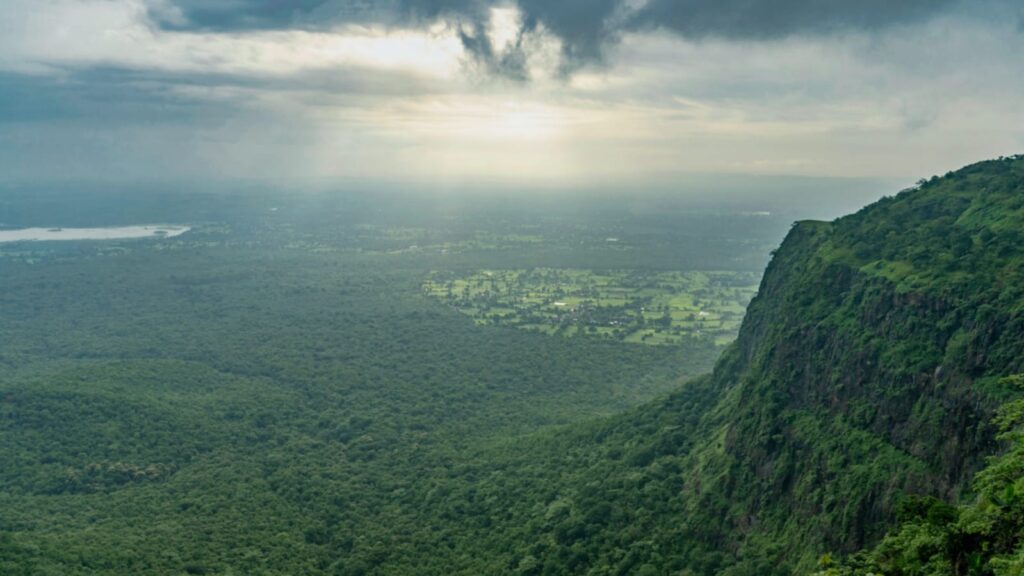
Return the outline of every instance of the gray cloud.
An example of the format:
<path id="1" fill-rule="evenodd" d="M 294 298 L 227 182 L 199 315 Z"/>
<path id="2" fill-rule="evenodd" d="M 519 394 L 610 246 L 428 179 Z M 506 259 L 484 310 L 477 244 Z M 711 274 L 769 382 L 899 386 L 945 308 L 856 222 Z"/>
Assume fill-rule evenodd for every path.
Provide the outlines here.
<path id="1" fill-rule="evenodd" d="M 298 29 L 317 30 L 340 24 L 420 25 L 443 19 L 454 21 L 459 29 L 459 37 L 465 49 L 490 72 L 518 80 L 526 79 L 525 59 L 520 42 L 507 51 L 497 54 L 486 31 L 489 7 L 498 4 L 492 0 L 394 0 L 379 2 L 360 0 L 300 0 L 292 2 L 282 2 L 278 0 L 174 0 L 174 6 L 178 10 L 168 11 L 164 5 L 150 13 L 152 19 L 165 28 L 179 30 L 203 30 L 224 31 L 258 29 Z"/>
<path id="2" fill-rule="evenodd" d="M 565 67 L 571 69 L 581 62 L 600 60 L 604 45 L 615 41 L 619 32 L 611 22 L 612 17 L 620 7 L 621 0 L 565 0 L 554 2 L 543 0 L 520 0 L 519 5 L 524 14 L 524 29 L 531 29 L 541 24 L 560 38 L 563 43 L 563 55 L 566 60 Z"/>
<path id="3" fill-rule="evenodd" d="M 746 39 L 767 39 L 807 33 L 826 34 L 847 29 L 872 30 L 916 21 L 930 17 L 953 5 L 955 0 L 860 0 L 852 2 L 848 0 L 787 0 L 783 1 L 717 0 L 652 0 L 636 17 L 634 24 L 668 29 L 690 37 L 716 36 Z"/>
<path id="4" fill-rule="evenodd" d="M 565 71 L 570 71 L 585 63 L 600 61 L 607 46 L 616 42 L 624 32 L 662 29 L 690 38 L 714 37 L 761 40 L 800 34 L 822 35 L 845 30 L 871 30 L 923 20 L 933 16 L 964 0 L 719 0 L 652 0 L 632 3 L 625 0 L 517 0 L 523 17 L 519 42 L 506 52 L 497 53 L 484 32 L 490 7 L 508 5 L 504 0 L 334 0 L 172 0 L 180 18 L 168 18 L 165 11 L 152 13 L 154 20 L 168 28 L 218 30 L 299 28 L 319 29 L 343 23 L 399 25 L 415 25 L 446 18 L 460 26 L 464 47 L 491 71 L 515 78 L 524 78 L 525 70 L 521 38 L 542 26 L 562 40 Z"/>
<path id="5" fill-rule="evenodd" d="M 442 18 L 459 18 L 482 22 L 486 14 L 486 9 L 493 4 L 493 0 L 386 0 L 377 2 L 362 0 L 299 0 L 284 2 L 277 0 L 172 0 L 171 4 L 178 9 L 183 18 L 179 19 L 163 5 L 151 11 L 152 18 L 163 26 L 171 29 L 232 30 L 296 28 L 307 29 L 321 29 L 341 23 L 357 23 L 406 24 L 436 20 Z"/>
<path id="6" fill-rule="evenodd" d="M 648 0 L 518 0 L 520 28 L 508 43 L 487 33 L 494 0 L 319 0 L 300 2 L 240 0 L 152 0 L 151 22 L 138 19 L 137 1 L 44 3 L 16 0 L 0 24 L 0 179 L 74 177 L 107 179 L 214 178 L 389 178 L 396 170 L 410 178 L 476 178 L 480 181 L 663 182 L 690 171 L 904 176 L 1020 149 L 1020 81 L 1018 58 L 1024 38 L 1017 32 L 1020 6 L 1011 0 L 864 1 L 810 0 Z M 329 30 L 345 23 L 423 29 L 440 21 L 448 23 L 444 32 L 396 35 L 412 42 L 347 42 L 347 37 L 380 37 L 363 31 L 305 35 L 248 33 L 271 30 Z M 536 72 L 537 82 L 482 82 L 459 68 L 459 40 L 483 72 L 523 81 Z M 605 67 L 597 73 L 585 70 L 570 82 L 549 81 L 559 61 L 549 37 L 561 38 L 563 72 L 594 62 Z M 376 45 L 425 56 L 377 62 Z M 153 23 L 185 33 L 147 29 Z M 103 35 L 104 30 L 123 30 L 131 34 Z M 419 53 L 441 45 L 436 54 Z"/>
<path id="7" fill-rule="evenodd" d="M 523 34 L 521 30 L 514 44 L 499 53 L 495 49 L 491 40 L 481 22 L 477 21 L 467 26 L 460 26 L 459 37 L 465 50 L 472 55 L 479 62 L 483 64 L 488 72 L 519 81 L 524 81 L 528 79 L 528 73 L 526 67 L 526 56 L 523 46 Z"/>
<path id="8" fill-rule="evenodd" d="M 59 78 L 11 73 L 0 73 L 0 124 L 68 121 L 110 126 L 116 124 L 196 121 L 233 112 L 230 106 L 214 107 L 209 104 L 181 98 L 172 91 L 170 87 L 200 81 L 192 75 L 169 79 L 165 74 L 156 75 L 140 71 L 111 68 L 92 68 L 84 70 L 69 70 Z"/>

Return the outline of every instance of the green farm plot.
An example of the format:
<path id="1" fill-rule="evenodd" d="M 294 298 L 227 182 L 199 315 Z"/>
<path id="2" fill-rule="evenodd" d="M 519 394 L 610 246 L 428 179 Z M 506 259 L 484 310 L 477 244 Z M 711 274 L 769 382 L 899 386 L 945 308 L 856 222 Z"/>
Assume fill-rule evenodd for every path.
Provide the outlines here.
<path id="1" fill-rule="evenodd" d="M 536 268 L 527 270 L 483 270 L 461 275 L 434 271 L 423 284 L 424 293 L 447 303 L 473 318 L 479 324 L 510 326 L 553 334 L 619 339 L 626 342 L 655 345 L 674 344 L 686 337 L 710 338 L 719 343 L 727 343 L 735 337 L 747 305 L 756 292 L 759 278 L 754 273 L 717 271 L 659 272 Z"/>

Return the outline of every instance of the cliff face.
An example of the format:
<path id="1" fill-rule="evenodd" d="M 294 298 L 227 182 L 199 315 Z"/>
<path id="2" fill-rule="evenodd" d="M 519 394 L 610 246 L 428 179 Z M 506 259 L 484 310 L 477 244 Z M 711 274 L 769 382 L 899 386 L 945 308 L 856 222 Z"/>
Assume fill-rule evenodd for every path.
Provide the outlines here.
<path id="1" fill-rule="evenodd" d="M 804 565 L 820 550 L 854 550 L 878 538 L 892 519 L 898 495 L 921 492 L 953 500 L 996 446 L 990 420 L 993 408 L 1011 393 L 998 385 L 999 377 L 1024 370 L 1024 279 L 1021 234 L 1024 229 L 1024 158 L 984 162 L 929 182 L 832 223 L 804 222 L 796 224 L 772 260 L 736 343 L 718 365 L 712 380 L 723 396 L 704 427 L 721 429 L 721 452 L 695 474 L 702 479 L 691 510 L 700 514 L 713 506 L 730 521 L 724 528 L 742 536 L 735 541 L 739 555 L 761 534 L 776 537 L 790 555 L 803 555 Z"/>
<path id="2" fill-rule="evenodd" d="M 720 359 L 712 375 L 688 383 L 670 397 L 602 424 L 577 428 L 520 449 L 507 466 L 473 471 L 473 497 L 488 503 L 489 538 L 508 552 L 495 558 L 495 573 L 540 574 L 788 575 L 813 569 L 823 552 L 849 552 L 877 542 L 893 524 L 905 495 L 929 495 L 956 502 L 970 487 L 970 478 L 1000 446 L 990 419 L 996 407 L 1019 394 L 1009 387 L 1024 378 L 1002 378 L 1024 371 L 1024 157 L 980 163 L 926 183 L 834 222 L 798 222 L 775 254 L 736 341 Z"/>

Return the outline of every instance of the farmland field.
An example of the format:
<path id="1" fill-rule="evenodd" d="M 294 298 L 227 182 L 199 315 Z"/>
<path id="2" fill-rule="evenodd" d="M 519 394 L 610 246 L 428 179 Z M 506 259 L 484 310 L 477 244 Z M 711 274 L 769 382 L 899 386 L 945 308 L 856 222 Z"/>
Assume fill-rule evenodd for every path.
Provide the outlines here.
<path id="1" fill-rule="evenodd" d="M 534 331 L 571 336 L 583 335 L 616 339 L 642 344 L 674 344 L 687 337 L 709 338 L 722 345 L 734 339 L 746 307 L 757 290 L 758 275 L 750 272 L 721 271 L 651 272 L 632 270 L 603 271 L 539 268 L 511 270 L 484 270 L 464 275 L 436 272 L 422 285 L 424 292 L 471 316 L 479 324 L 510 326 Z"/>

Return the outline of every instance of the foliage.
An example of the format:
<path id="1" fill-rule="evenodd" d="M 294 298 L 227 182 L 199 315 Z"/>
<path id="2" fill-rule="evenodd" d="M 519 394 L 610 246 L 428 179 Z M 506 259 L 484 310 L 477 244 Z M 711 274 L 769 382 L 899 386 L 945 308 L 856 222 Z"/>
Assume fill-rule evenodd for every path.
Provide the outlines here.
<path id="1" fill-rule="evenodd" d="M 872 574 L 899 576 L 1012 576 L 1024 573 L 1024 400 L 1016 400 L 1001 406 L 996 419 L 1000 428 L 999 438 L 1009 446 L 1004 453 L 991 459 L 986 467 L 978 473 L 973 483 L 975 494 L 970 503 L 955 507 L 934 498 L 910 498 L 903 503 L 899 526 L 892 531 L 874 548 L 857 554 L 844 563 L 833 565 L 830 557 L 819 576 L 858 576 Z M 1021 388 L 1024 377 L 1018 375 L 1003 379 L 1006 385 Z"/>
<path id="2" fill-rule="evenodd" d="M 240 215 L 221 214 L 225 222 L 198 222 L 190 234 L 161 240 L 0 245 L 0 574 L 427 574 L 501 572 L 507 547 L 497 542 L 474 557 L 468 554 L 489 526 L 508 526 L 508 514 L 531 513 L 526 503 L 548 495 L 559 480 L 537 470 L 523 446 L 545 446 L 569 424 L 615 414 L 667 393 L 689 378 L 709 370 L 721 347 L 704 338 L 664 347 L 628 346 L 616 341 L 559 338 L 481 325 L 421 293 L 420 286 L 431 270 L 506 266 L 523 258 L 501 228 L 472 233 L 495 245 L 454 248 L 462 223 L 420 229 L 414 216 L 387 223 L 361 217 L 284 214 L 247 205 Z M 539 248 L 573 263 L 601 256 L 599 251 L 566 255 L 558 227 L 551 225 Z M 534 472 L 545 474 L 546 484 L 521 491 L 522 503 L 506 499 L 514 490 L 476 488 L 486 482 L 527 481 Z M 612 232 L 597 218 L 570 243 L 578 251 L 579 236 L 631 238 L 619 222 Z M 424 250 L 396 250 L 383 239 L 407 246 L 409 229 Z M 422 235 L 432 235 L 451 251 L 430 250 Z M 511 504 L 509 513 L 492 509 L 495 503 Z M 666 266 L 651 256 L 639 264 Z"/>

